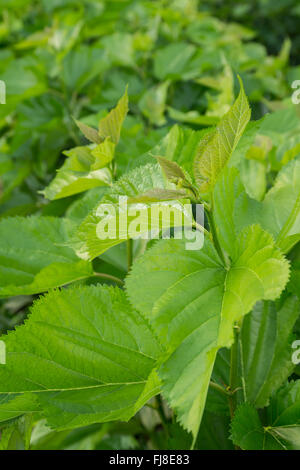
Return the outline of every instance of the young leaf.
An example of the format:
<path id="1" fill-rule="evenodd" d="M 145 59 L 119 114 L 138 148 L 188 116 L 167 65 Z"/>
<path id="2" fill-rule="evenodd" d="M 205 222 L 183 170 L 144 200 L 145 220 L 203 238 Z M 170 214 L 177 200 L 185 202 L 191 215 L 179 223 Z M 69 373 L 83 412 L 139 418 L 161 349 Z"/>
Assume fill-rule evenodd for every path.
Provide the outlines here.
<path id="1" fill-rule="evenodd" d="M 241 80 L 240 81 L 240 92 L 237 99 L 227 114 L 223 117 L 213 133 L 208 136 L 200 146 L 194 162 L 194 172 L 195 178 L 199 186 L 201 192 L 206 193 L 213 189 L 219 174 L 226 164 L 238 143 L 241 136 L 250 118 L 250 110 Z"/>
<path id="2" fill-rule="evenodd" d="M 273 187 L 269 190 L 264 199 L 261 203 L 249 198 L 245 194 L 236 201 L 235 218 L 235 224 L 239 229 L 255 220 L 260 223 L 263 228 L 273 234 L 277 242 L 277 244 L 284 252 L 288 252 L 300 239 L 300 156 L 286 165 L 279 173 Z"/>
<path id="3" fill-rule="evenodd" d="M 176 162 L 169 160 L 166 158 L 158 156 L 154 157 L 156 158 L 158 162 L 161 167 L 163 172 L 168 180 L 174 181 L 175 179 L 178 183 L 181 180 L 185 180 L 186 176 L 182 169 L 181 168 Z"/>
<path id="4" fill-rule="evenodd" d="M 214 217 L 220 239 L 225 249 L 229 251 L 238 233 L 245 227 L 254 223 L 258 223 L 266 230 L 274 236 L 277 244 L 284 252 L 288 252 L 297 242 L 300 238 L 300 157 L 292 161 L 283 168 L 278 174 L 273 187 L 268 191 L 265 197 L 261 202 L 251 198 L 246 193 L 237 170 L 234 168 L 226 168 L 218 180 L 214 189 L 214 198 L 215 204 Z"/>
<path id="5" fill-rule="evenodd" d="M 6 365 L 0 365 L 0 396 L 5 397 L 9 394 L 18 394 L 25 397 L 35 395 L 40 404 L 42 411 L 51 427 L 61 429 L 73 428 L 99 422 L 117 420 L 127 420 L 135 414 L 144 403 L 159 391 L 159 382 L 155 373 L 157 359 L 162 353 L 162 349 L 153 335 L 146 321 L 130 307 L 124 292 L 116 288 L 85 286 L 58 291 L 53 291 L 40 299 L 35 303 L 25 324 L 0 339 L 6 343 L 7 357 Z"/>
<path id="6" fill-rule="evenodd" d="M 230 347 L 233 340 L 233 326 L 242 316 L 248 313 L 256 302 L 261 299 L 274 299 L 279 296 L 288 279 L 289 271 L 288 263 L 275 246 L 271 236 L 256 225 L 247 228 L 239 236 L 231 250 L 232 264 L 228 270 L 221 264 L 217 254 L 210 241 L 206 241 L 203 249 L 191 255 L 180 240 L 164 240 L 158 243 L 135 262 L 127 281 L 127 290 L 132 303 L 149 318 L 152 326 L 163 344 L 168 344 L 169 355 L 158 371 L 163 383 L 163 393 L 171 407 L 175 409 L 182 425 L 196 437 L 201 419 L 217 350 L 223 347 Z"/>
<path id="7" fill-rule="evenodd" d="M 118 244 L 131 237 L 130 232 L 131 223 L 138 219 L 137 230 L 139 225 L 140 236 L 145 236 L 151 230 L 169 228 L 173 222 L 171 217 L 166 217 L 151 219 L 151 202 L 148 203 L 143 200 L 145 193 L 147 199 L 147 191 L 160 190 L 165 190 L 167 187 L 158 164 L 154 165 L 148 165 L 138 168 L 125 175 L 113 185 L 110 191 L 103 197 L 101 201 L 84 220 L 79 227 L 72 241 L 72 246 L 75 250 L 78 256 L 84 259 L 90 260 L 103 253 L 111 247 Z M 183 205 L 179 202 L 180 207 L 174 206 L 174 220 L 177 216 L 182 220 L 183 215 L 190 219 L 190 223 L 192 223 L 192 214 L 186 214 Z M 119 197 L 126 196 L 129 200 L 121 207 Z M 162 205 L 157 207 L 157 213 L 166 207 Z M 141 199 L 143 205 L 134 201 Z M 150 193 L 150 199 L 153 199 L 153 193 Z M 109 210 L 109 214 L 105 211 Z"/>
<path id="8" fill-rule="evenodd" d="M 120 136 L 121 130 L 123 123 L 128 111 L 128 99 L 127 86 L 125 92 L 118 102 L 116 107 L 111 110 L 106 117 L 102 119 L 99 123 L 99 127 L 98 131 L 101 138 L 103 140 L 109 137 L 115 145 L 118 143 Z"/>
<path id="9" fill-rule="evenodd" d="M 27 218 L 17 217 L 3 219 L 0 224 L 0 297 L 41 293 L 51 288 L 63 285 L 79 279 L 90 277 L 93 272 L 91 264 L 78 259 L 71 248 L 64 246 L 68 239 L 68 234 L 71 228 L 70 222 L 61 218 L 32 216 Z"/>
<path id="10" fill-rule="evenodd" d="M 87 147 L 76 147 L 64 153 L 69 157 L 58 171 L 55 177 L 48 186 L 41 193 L 50 200 L 54 200 L 74 195 L 99 186 L 110 186 L 112 177 L 109 168 L 102 168 L 107 162 L 111 160 L 111 148 L 106 146 L 106 140 L 95 149 L 92 150 Z"/>
<path id="11" fill-rule="evenodd" d="M 97 130 L 89 126 L 84 123 L 77 120 L 75 120 L 75 122 L 78 127 L 84 135 L 86 138 L 88 140 L 93 143 L 98 144 L 100 144 L 102 141 L 103 140 L 98 133 Z"/>

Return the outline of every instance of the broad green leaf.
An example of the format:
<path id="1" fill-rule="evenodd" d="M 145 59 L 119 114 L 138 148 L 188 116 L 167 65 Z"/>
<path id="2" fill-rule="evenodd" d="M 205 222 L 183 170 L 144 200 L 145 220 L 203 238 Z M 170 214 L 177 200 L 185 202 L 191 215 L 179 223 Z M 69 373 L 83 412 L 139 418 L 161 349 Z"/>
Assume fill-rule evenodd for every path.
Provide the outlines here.
<path id="1" fill-rule="evenodd" d="M 66 212 L 66 217 L 77 224 L 79 224 L 93 208 L 97 205 L 104 195 L 108 189 L 107 187 L 96 187 L 86 192 L 78 199 L 69 206 Z"/>
<path id="2" fill-rule="evenodd" d="M 177 218 L 181 221 L 183 216 L 192 223 L 192 214 L 185 211 L 182 203 L 178 202 L 179 206 L 174 206 L 174 218 L 163 216 L 161 221 L 159 214 L 160 210 L 164 213 L 169 207 L 167 202 L 156 205 L 156 209 L 158 217 L 151 217 L 151 213 L 152 203 L 144 201 L 144 195 L 149 191 L 155 189 L 166 190 L 166 184 L 158 164 L 154 165 L 147 165 L 138 168 L 125 175 L 116 182 L 108 193 L 104 196 L 100 202 L 84 220 L 80 225 L 72 241 L 72 246 L 75 250 L 78 256 L 84 259 L 92 259 L 104 252 L 111 247 L 123 242 L 129 238 L 134 238 L 130 233 L 139 232 L 141 237 L 149 238 L 147 234 L 151 230 L 155 230 L 169 228 Z M 138 202 L 129 202 L 141 198 L 142 203 Z M 129 199 L 120 201 L 119 197 L 126 197 Z"/>
<path id="3" fill-rule="evenodd" d="M 230 347 L 233 340 L 233 327 L 253 306 L 259 299 L 272 300 L 278 297 L 286 284 L 289 274 L 289 264 L 275 246 L 271 236 L 256 225 L 247 228 L 239 235 L 231 249 L 232 264 L 227 270 L 221 263 L 217 254 L 210 241 L 206 241 L 203 249 L 192 253 L 186 250 L 181 240 L 164 240 L 158 243 L 135 262 L 127 281 L 127 290 L 133 305 L 149 319 L 154 330 L 164 344 L 168 344 L 168 356 L 158 371 L 163 383 L 162 390 L 171 407 L 174 408 L 182 425 L 196 437 L 203 412 L 208 387 L 217 351 L 223 347 Z"/>
<path id="4" fill-rule="evenodd" d="M 17 394 L 6 393 L 8 394 L 1 394 L 0 399 L 0 424 L 4 426 L 13 422 L 18 418 L 24 415 L 30 415 L 34 413 L 37 414 L 40 410 L 40 405 L 38 402 L 37 397 L 33 394 L 26 394 L 21 395 L 16 393 Z"/>
<path id="5" fill-rule="evenodd" d="M 244 384 L 244 395 L 246 400 L 254 404 L 256 407 L 261 408 L 267 405 L 269 398 L 287 379 L 292 372 L 294 367 L 291 358 L 293 337 L 292 331 L 300 312 L 299 302 L 296 297 L 290 296 L 283 301 L 282 305 L 274 302 L 260 302 L 256 304 L 253 310 L 244 320 L 241 332 L 241 349 L 240 353 L 242 383 Z"/>
<path id="6" fill-rule="evenodd" d="M 44 292 L 51 288 L 63 285 L 79 279 L 83 279 L 91 276 L 93 272 L 91 264 L 78 259 L 71 248 L 64 246 L 68 240 L 69 234 L 72 227 L 67 220 L 51 217 L 43 217 L 33 216 L 28 218 L 17 217 L 3 219 L 0 224 L 0 297 L 5 297 L 24 294 L 32 294 Z"/>
<path id="7" fill-rule="evenodd" d="M 194 449 L 205 450 L 230 450 L 234 449 L 233 443 L 228 439 L 229 421 L 228 416 L 221 416 L 210 412 L 205 410 L 199 431 L 196 444 Z"/>
<path id="8" fill-rule="evenodd" d="M 263 426 L 257 411 L 253 406 L 248 403 L 242 404 L 237 410 L 231 425 L 232 437 L 235 444 L 246 450 L 300 450 L 300 381 L 295 382 L 291 381 L 279 390 L 277 394 L 272 397 L 270 405 L 267 409 L 267 425 Z"/>
<path id="9" fill-rule="evenodd" d="M 159 392 L 159 383 L 155 371 L 158 357 L 162 354 L 162 350 L 145 320 L 130 307 L 124 292 L 116 288 L 86 286 L 53 291 L 41 298 L 35 303 L 25 324 L 0 339 L 6 343 L 7 357 L 6 365 L 0 365 L 0 399 L 9 395 L 24 397 L 36 396 L 42 411 L 51 427 L 61 429 L 73 428 L 97 422 L 117 420 L 128 420 L 154 395 Z"/>
<path id="10" fill-rule="evenodd" d="M 215 131 L 205 140 L 203 145 L 200 145 L 194 164 L 194 172 L 195 178 L 199 186 L 200 191 L 204 193 L 208 192 L 213 188 L 220 173 L 228 161 L 232 153 L 237 145 L 250 118 L 250 110 L 241 80 L 240 81 L 240 92 L 237 99 L 226 115 L 222 118 Z"/>

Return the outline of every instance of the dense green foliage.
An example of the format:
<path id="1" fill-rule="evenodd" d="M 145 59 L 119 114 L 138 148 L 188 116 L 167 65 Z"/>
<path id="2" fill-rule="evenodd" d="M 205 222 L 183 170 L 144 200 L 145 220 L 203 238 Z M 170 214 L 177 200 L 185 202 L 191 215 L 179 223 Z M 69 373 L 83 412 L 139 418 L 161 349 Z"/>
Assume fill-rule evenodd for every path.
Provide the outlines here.
<path id="1" fill-rule="evenodd" d="M 273 38 L 265 38 L 258 28 L 259 43 L 252 28 L 264 11 L 258 7 L 252 23 L 246 17 L 248 9 L 213 9 L 217 2 L 175 1 L 50 1 L 6 0 L 0 21 L 0 78 L 7 86 L 6 104 L 0 106 L 0 342 L 6 346 L 6 361 L 0 360 L 0 449 L 205 449 L 300 449 L 300 415 L 299 368 L 292 360 L 292 342 L 299 338 L 300 290 L 300 112 L 291 99 L 291 82 L 297 78 L 298 66 L 288 64 L 293 28 L 272 47 Z M 205 235 L 202 249 L 188 251 L 185 241 L 176 238 L 171 219 L 151 228 L 160 229 L 158 240 L 133 239 L 127 229 L 134 218 L 130 210 L 137 209 L 148 232 L 153 204 L 162 209 L 167 201 L 175 203 L 180 215 L 185 203 L 203 204 L 205 211 L 203 226 L 189 214 L 194 228 Z M 115 210 L 109 221 L 118 228 L 121 224 L 120 196 L 128 198 L 126 233 L 104 239 L 99 238 L 99 227 L 107 204 Z M 164 239 L 163 231 L 171 226 L 171 239 Z"/>

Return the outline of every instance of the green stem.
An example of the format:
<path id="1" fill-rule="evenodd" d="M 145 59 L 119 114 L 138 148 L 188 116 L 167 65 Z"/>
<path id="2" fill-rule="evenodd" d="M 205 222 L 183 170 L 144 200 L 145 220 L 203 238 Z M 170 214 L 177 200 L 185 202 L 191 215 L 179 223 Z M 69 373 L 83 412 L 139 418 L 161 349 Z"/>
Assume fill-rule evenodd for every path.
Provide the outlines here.
<path id="1" fill-rule="evenodd" d="M 163 407 L 163 403 L 162 399 L 160 395 L 157 395 L 156 397 L 157 407 L 157 411 L 160 417 L 162 424 L 162 425 L 165 430 L 167 435 L 169 435 L 168 425 L 168 421 L 165 415 L 164 409 Z"/>
<path id="2" fill-rule="evenodd" d="M 212 389 L 213 388 L 219 392 L 226 395 L 227 396 L 229 395 L 228 391 L 225 388 L 218 384 L 212 381 L 210 381 L 209 385 Z"/>
<path id="3" fill-rule="evenodd" d="M 133 260 L 133 241 L 132 239 L 128 239 L 127 242 L 127 263 L 128 271 L 130 270 Z"/>
<path id="4" fill-rule="evenodd" d="M 115 282 L 123 286 L 124 284 L 123 280 L 115 276 L 109 274 L 103 273 L 94 272 L 93 275 L 101 278 Z"/>
<path id="5" fill-rule="evenodd" d="M 213 214 L 211 211 L 207 211 L 207 213 L 209 224 L 212 240 L 218 254 L 224 266 L 227 266 L 226 260 L 221 247 L 218 239 L 215 225 L 214 221 Z"/>
<path id="6" fill-rule="evenodd" d="M 230 391 L 229 400 L 229 405 L 231 418 L 233 419 L 237 403 L 236 398 L 236 393 L 232 393 L 236 390 L 238 383 L 238 351 L 239 341 L 238 343 L 239 328 L 235 326 L 234 331 L 234 342 L 231 348 L 230 363 L 230 380 L 229 387 Z"/>
<path id="7" fill-rule="evenodd" d="M 195 221 L 193 221 L 193 227 L 195 228 L 206 235 L 206 236 L 210 237 L 210 233 L 205 229 L 206 228 L 202 226 Z"/>

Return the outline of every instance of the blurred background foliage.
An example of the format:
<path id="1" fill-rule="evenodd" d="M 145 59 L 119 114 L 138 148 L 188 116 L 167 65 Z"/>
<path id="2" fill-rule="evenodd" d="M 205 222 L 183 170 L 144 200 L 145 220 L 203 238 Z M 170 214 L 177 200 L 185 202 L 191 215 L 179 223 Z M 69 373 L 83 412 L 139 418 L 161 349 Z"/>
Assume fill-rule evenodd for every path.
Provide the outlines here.
<path id="1" fill-rule="evenodd" d="M 229 108 L 238 89 L 237 75 L 241 75 L 252 109 L 252 119 L 263 119 L 250 125 L 240 149 L 248 154 L 242 173 L 249 195 L 262 200 L 268 186 L 268 180 L 282 165 L 300 153 L 300 114 L 291 103 L 291 83 L 300 77 L 298 61 L 300 45 L 299 29 L 300 3 L 296 0 L 257 0 L 253 1 L 191 0 L 0 0 L 0 79 L 7 83 L 6 105 L 0 105 L 0 219 L 9 216 L 39 214 L 60 216 L 83 207 L 74 205 L 89 196 L 74 196 L 49 202 L 39 193 L 52 179 L 66 157 L 63 151 L 86 142 L 74 122 L 74 117 L 93 127 L 114 106 L 128 85 L 130 111 L 124 124 L 117 153 L 117 177 L 143 160 L 154 146 L 163 146 L 171 151 L 173 140 L 186 142 L 193 131 L 200 131 L 216 124 Z M 162 405 L 154 401 L 127 424 L 113 423 L 95 425 L 70 432 L 53 433 L 40 422 L 34 430 L 31 444 L 33 449 L 82 449 L 189 448 L 189 438 L 175 422 L 165 431 L 161 424 Z M 20 296 L 0 301 L 0 333 L 22 323 L 33 296 Z M 228 424 L 225 418 L 208 413 L 204 417 L 197 445 L 204 448 L 214 447 L 215 436 L 227 448 L 226 431 Z M 117 253 L 109 255 L 100 262 L 116 268 L 124 254 L 120 245 Z M 19 430 L 7 431 L 13 448 L 23 445 L 22 422 Z M 182 131 L 172 126 L 180 122 Z M 207 419 L 211 427 L 204 427 Z"/>

